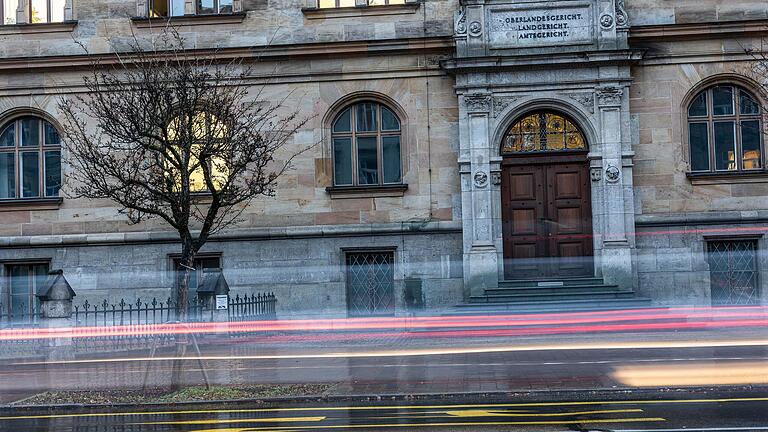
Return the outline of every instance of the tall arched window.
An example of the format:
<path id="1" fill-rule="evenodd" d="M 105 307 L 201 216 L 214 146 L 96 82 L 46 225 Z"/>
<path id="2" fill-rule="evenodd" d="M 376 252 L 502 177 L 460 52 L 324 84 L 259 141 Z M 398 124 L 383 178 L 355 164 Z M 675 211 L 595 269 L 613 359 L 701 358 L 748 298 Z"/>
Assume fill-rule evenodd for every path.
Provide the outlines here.
<path id="1" fill-rule="evenodd" d="M 332 136 L 334 175 L 334 186 L 359 186 L 397 184 L 402 182 L 401 141 L 401 122 L 392 110 L 377 102 L 366 101 L 356 103 L 344 109 L 337 115 L 332 124 Z"/>
<path id="2" fill-rule="evenodd" d="M 213 143 L 220 142 L 228 135 L 227 125 L 213 114 L 203 112 L 199 112 L 190 118 L 180 116 L 171 121 L 167 129 L 167 133 L 169 141 L 178 143 L 179 141 L 192 144 L 185 147 L 190 151 L 188 170 L 189 188 L 191 192 L 204 192 L 209 191 L 206 181 L 202 163 L 207 165 L 210 174 L 211 180 L 215 188 L 220 188 L 226 183 L 228 175 L 226 162 L 220 154 L 225 153 L 221 150 L 212 152 L 210 147 Z M 166 174 L 173 179 L 172 185 L 177 191 L 181 189 L 181 177 L 179 172 L 170 161 L 166 161 Z M 192 136 L 187 136 L 190 132 Z"/>
<path id="3" fill-rule="evenodd" d="M 507 132 L 503 140 L 501 154 L 518 153 L 532 153 L 556 151 L 579 151 L 586 150 L 586 142 L 583 135 L 574 122 L 568 118 L 558 113 L 547 111 L 540 111 L 527 114 L 514 123 Z"/>
<path id="4" fill-rule="evenodd" d="M 61 143 L 59 133 L 52 124 L 41 118 L 29 116 L 14 119 L 0 126 L 0 199 L 55 197 L 59 196 L 62 179 L 61 170 Z"/>
<path id="5" fill-rule="evenodd" d="M 746 90 L 734 85 L 717 85 L 703 90 L 693 99 L 688 108 L 688 134 L 691 168 L 691 172 L 733 172 L 758 170 L 764 168 L 763 139 L 761 115 L 762 109 L 756 98 Z"/>

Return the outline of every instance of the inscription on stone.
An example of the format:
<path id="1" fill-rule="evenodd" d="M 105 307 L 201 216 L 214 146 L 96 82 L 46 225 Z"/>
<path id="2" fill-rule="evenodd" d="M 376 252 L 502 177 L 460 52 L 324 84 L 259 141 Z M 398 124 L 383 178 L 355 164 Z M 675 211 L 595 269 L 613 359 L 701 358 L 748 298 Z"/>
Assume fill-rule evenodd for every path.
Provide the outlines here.
<path id="1" fill-rule="evenodd" d="M 592 43 L 593 22 L 589 5 L 557 8 L 557 9 L 541 7 L 518 9 L 499 9 L 490 11 L 490 20 L 491 24 L 489 36 L 491 45 L 498 48 L 510 47 L 515 48 Z"/>

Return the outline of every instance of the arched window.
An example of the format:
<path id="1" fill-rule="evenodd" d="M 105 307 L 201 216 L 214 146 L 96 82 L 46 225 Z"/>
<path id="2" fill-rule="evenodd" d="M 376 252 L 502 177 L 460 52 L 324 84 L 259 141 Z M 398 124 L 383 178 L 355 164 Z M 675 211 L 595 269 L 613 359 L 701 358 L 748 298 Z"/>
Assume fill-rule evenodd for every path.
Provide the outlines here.
<path id="1" fill-rule="evenodd" d="M 189 149 L 189 188 L 191 192 L 204 192 L 209 191 L 205 178 L 203 167 L 203 162 L 208 166 L 212 183 L 217 190 L 227 182 L 228 172 L 226 162 L 222 156 L 223 150 L 212 150 L 217 142 L 221 142 L 228 135 L 228 129 L 226 124 L 214 115 L 203 112 L 199 112 L 193 116 L 180 116 L 171 121 L 167 129 L 168 141 L 179 143 L 179 147 Z M 173 178 L 173 184 L 177 191 L 181 188 L 181 177 L 171 161 L 166 160 L 166 174 Z"/>
<path id="2" fill-rule="evenodd" d="M 352 104 L 337 115 L 332 124 L 332 136 L 334 175 L 334 185 L 339 186 L 356 186 L 397 184 L 402 182 L 401 143 L 401 125 L 399 119 L 392 110 L 377 102 L 366 101 Z"/>
<path id="3" fill-rule="evenodd" d="M 764 168 L 762 145 L 762 134 L 761 108 L 755 97 L 743 88 L 733 85 L 717 85 L 703 90 L 693 99 L 688 108 L 688 134 L 691 168 L 691 172 L 749 171 Z"/>
<path id="4" fill-rule="evenodd" d="M 581 151 L 586 150 L 586 142 L 583 135 L 573 121 L 559 113 L 548 111 L 540 111 L 527 114 L 514 123 L 507 132 L 503 140 L 501 154 L 522 153 L 532 153 L 558 151 Z"/>
<path id="5" fill-rule="evenodd" d="M 27 116 L 14 119 L 0 126 L 0 199 L 55 197 L 59 196 L 62 179 L 61 170 L 61 143 L 59 134 L 55 127 L 47 121 L 37 117 Z"/>

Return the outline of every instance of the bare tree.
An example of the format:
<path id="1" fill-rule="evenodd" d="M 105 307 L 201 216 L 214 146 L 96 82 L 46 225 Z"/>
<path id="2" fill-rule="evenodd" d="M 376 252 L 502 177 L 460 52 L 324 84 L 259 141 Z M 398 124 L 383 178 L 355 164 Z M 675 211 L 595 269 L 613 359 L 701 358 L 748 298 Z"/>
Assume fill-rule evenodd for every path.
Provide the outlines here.
<path id="1" fill-rule="evenodd" d="M 120 206 L 119 211 L 135 224 L 151 218 L 161 218 L 178 233 L 181 244 L 181 271 L 174 295 L 179 321 L 187 320 L 188 286 L 196 255 L 211 236 L 237 222 L 250 201 L 257 197 L 274 195 L 276 180 L 291 167 L 291 162 L 301 151 L 290 153 L 286 145 L 297 130 L 308 122 L 294 110 L 283 114 L 287 94 L 280 100 L 270 102 L 263 99 L 261 86 L 253 96 L 248 81 L 251 69 L 241 60 L 223 60 L 218 51 L 199 53 L 186 49 L 183 37 L 172 27 L 168 27 L 151 40 L 141 40 L 134 36 L 122 52 L 112 43 L 116 61 L 110 62 L 94 60 L 92 72 L 84 78 L 85 92 L 60 100 L 59 107 L 64 116 L 63 131 L 67 147 L 65 160 L 69 166 L 68 195 L 74 197 L 112 200 Z"/>

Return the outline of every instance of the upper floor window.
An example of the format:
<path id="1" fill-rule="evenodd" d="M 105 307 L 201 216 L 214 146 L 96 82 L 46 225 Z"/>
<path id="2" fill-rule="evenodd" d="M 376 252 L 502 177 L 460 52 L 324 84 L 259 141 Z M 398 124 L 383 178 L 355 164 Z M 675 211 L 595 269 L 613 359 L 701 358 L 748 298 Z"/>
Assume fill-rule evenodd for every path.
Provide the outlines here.
<path id="1" fill-rule="evenodd" d="M 27 116 L 15 119 L 0 126 L 0 199 L 58 197 L 62 181 L 61 166 L 61 143 L 59 134 L 55 127 L 49 122 L 37 117 Z"/>
<path id="2" fill-rule="evenodd" d="M 63 22 L 65 14 L 65 0 L 22 0 L 21 6 L 27 11 L 27 22 L 33 24 Z M 17 24 L 17 10 L 20 5 L 20 0 L 0 0 L 0 24 L 7 25 Z"/>
<path id="3" fill-rule="evenodd" d="M 350 7 L 354 7 L 358 5 L 358 4 L 366 6 L 392 5 L 397 4 L 405 4 L 405 0 L 319 0 L 318 3 L 319 8 L 327 8 Z"/>
<path id="4" fill-rule="evenodd" d="M 357 103 L 346 108 L 337 115 L 332 124 L 332 134 L 334 181 L 334 186 L 358 186 L 396 184 L 402 182 L 401 142 L 401 125 L 399 119 L 392 110 L 377 102 L 366 101 Z"/>
<path id="5" fill-rule="evenodd" d="M 0 24 L 7 25 L 12 25 L 17 23 L 16 18 L 16 14 L 18 6 L 18 0 L 0 0 L 0 17 L 2 20 Z"/>
<path id="6" fill-rule="evenodd" d="M 227 126 L 215 116 L 204 112 L 200 112 L 191 118 L 179 117 L 171 121 L 166 131 L 169 141 L 187 143 L 187 146 L 179 146 L 189 150 L 188 172 L 189 188 L 191 192 L 209 192 L 203 168 L 203 163 L 207 167 L 214 188 L 221 188 L 226 182 L 228 177 L 226 161 L 222 157 L 223 150 L 214 151 L 211 155 L 211 145 L 224 139 L 228 133 Z M 172 180 L 173 187 L 177 190 L 181 189 L 181 176 L 179 175 L 178 164 L 166 159 L 166 173 Z"/>
<path id="7" fill-rule="evenodd" d="M 691 172 L 745 172 L 762 169 L 764 165 L 762 124 L 762 108 L 755 97 L 743 88 L 732 85 L 717 85 L 701 91 L 693 100 L 687 109 Z"/>
<path id="8" fill-rule="evenodd" d="M 149 0 L 149 17 L 166 17 L 181 16 L 185 15 L 185 0 Z M 229 14 L 233 13 L 233 0 L 195 0 L 195 14 L 201 15 L 208 14 Z"/>
<path id="9" fill-rule="evenodd" d="M 64 22 L 65 0 L 29 0 L 29 23 L 35 24 L 40 23 Z"/>

